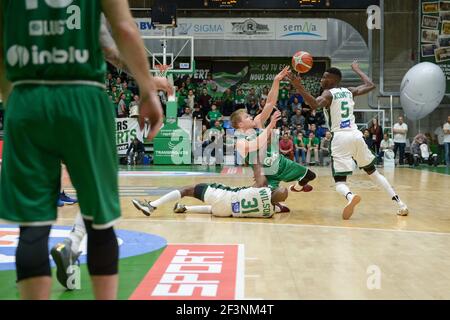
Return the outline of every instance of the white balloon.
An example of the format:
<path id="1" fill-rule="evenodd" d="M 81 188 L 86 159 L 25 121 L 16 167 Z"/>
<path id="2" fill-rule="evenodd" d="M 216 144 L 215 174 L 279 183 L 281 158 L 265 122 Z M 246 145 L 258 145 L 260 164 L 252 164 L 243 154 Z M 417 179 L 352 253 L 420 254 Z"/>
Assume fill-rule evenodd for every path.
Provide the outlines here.
<path id="1" fill-rule="evenodd" d="M 413 120 L 420 120 L 435 110 L 441 102 L 446 92 L 446 78 L 444 73 L 438 65 L 428 62 L 423 62 L 411 68 L 404 77 L 401 85 L 400 96 L 401 104 L 405 113 L 407 118 Z"/>

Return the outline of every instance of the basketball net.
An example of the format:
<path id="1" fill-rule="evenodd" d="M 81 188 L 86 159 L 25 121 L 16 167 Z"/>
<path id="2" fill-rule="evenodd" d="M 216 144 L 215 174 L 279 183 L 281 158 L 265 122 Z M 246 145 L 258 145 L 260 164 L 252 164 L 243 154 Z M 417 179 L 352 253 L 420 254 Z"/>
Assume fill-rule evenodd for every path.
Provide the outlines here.
<path id="1" fill-rule="evenodd" d="M 161 77 L 165 77 L 166 79 L 168 71 L 170 67 L 170 65 L 164 64 L 156 64 L 155 66 L 157 70 L 155 73 L 155 76 Z"/>

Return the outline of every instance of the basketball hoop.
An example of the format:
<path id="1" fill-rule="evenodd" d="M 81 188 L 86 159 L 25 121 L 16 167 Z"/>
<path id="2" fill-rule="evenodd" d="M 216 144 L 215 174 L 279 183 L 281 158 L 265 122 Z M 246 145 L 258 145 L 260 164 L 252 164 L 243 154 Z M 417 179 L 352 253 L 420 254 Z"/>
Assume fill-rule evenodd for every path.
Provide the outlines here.
<path id="1" fill-rule="evenodd" d="M 170 67 L 170 65 L 166 64 L 156 64 L 155 66 L 157 70 L 157 72 L 155 72 L 155 76 L 162 77 L 167 77 L 167 74 Z"/>

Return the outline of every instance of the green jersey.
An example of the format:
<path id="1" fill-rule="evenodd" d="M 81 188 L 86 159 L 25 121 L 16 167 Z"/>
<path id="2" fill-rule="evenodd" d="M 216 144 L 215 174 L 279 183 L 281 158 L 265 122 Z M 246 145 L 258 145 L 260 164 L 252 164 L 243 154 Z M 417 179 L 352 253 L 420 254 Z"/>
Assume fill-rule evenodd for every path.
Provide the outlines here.
<path id="1" fill-rule="evenodd" d="M 127 107 L 129 106 L 133 98 L 133 94 L 130 90 L 126 89 L 124 90 L 120 93 L 125 95 L 125 102 Z"/>
<path id="2" fill-rule="evenodd" d="M 12 82 L 46 83 L 44 81 L 92 81 L 103 86 L 106 67 L 99 40 L 101 7 L 100 0 L 3 0 L 1 11 L 3 18 L 3 40 L 7 79 Z"/>
<path id="3" fill-rule="evenodd" d="M 220 111 L 215 110 L 217 111 L 209 111 L 207 115 L 210 120 L 213 121 L 220 119 L 222 117 L 222 113 L 221 115 Z"/>
<path id="4" fill-rule="evenodd" d="M 279 95 L 278 99 L 281 100 L 287 100 L 289 97 L 289 91 L 285 89 L 280 89 L 279 91 Z"/>
<path id="5" fill-rule="evenodd" d="M 311 146 L 318 146 L 320 143 L 320 139 L 318 137 L 314 137 L 311 143 Z M 310 140 L 310 138 L 304 137 L 303 140 L 304 145 L 307 146 L 309 144 Z"/>

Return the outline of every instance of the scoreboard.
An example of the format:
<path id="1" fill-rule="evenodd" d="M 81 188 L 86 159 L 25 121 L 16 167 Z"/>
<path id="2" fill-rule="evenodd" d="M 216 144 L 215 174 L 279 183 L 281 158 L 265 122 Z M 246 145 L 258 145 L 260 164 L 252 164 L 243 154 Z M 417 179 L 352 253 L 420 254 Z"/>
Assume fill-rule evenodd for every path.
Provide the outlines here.
<path id="1" fill-rule="evenodd" d="M 176 1 L 178 9 L 190 9 L 194 10 L 203 9 L 251 9 L 255 10 L 259 9 L 263 10 L 268 9 L 286 9 L 291 10 L 300 9 L 345 10 L 364 10 L 373 5 L 379 5 L 379 0 L 183 0 L 181 1 Z"/>

